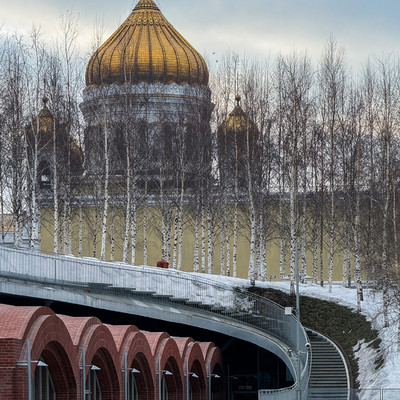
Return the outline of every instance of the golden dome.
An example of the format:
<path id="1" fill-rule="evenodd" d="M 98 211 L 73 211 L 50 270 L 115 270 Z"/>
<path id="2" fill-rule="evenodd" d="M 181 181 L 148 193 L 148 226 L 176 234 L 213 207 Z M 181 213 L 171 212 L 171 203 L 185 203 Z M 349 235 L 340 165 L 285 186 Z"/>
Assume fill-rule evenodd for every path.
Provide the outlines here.
<path id="1" fill-rule="evenodd" d="M 218 140 L 220 151 L 226 151 L 237 146 L 239 152 L 239 156 L 245 156 L 248 143 L 251 149 L 255 146 L 259 137 L 259 131 L 256 124 L 249 118 L 240 105 L 241 98 L 238 94 L 235 98 L 236 104 L 233 110 L 229 114 L 223 124 L 218 128 Z"/>
<path id="2" fill-rule="evenodd" d="M 47 106 L 48 99 L 44 96 L 42 100 L 43 102 L 43 107 L 38 114 L 39 124 L 39 130 L 43 132 L 43 133 L 47 133 L 52 132 L 53 124 L 53 116 Z"/>
<path id="3" fill-rule="evenodd" d="M 165 18 L 153 0 L 140 0 L 130 15 L 114 34 L 98 49 L 90 59 L 86 72 L 86 86 L 92 86 L 129 83 L 135 84 L 142 82 L 155 83 L 160 82 L 165 84 L 176 83 L 180 85 L 186 84 L 208 86 L 208 71 L 205 61 L 197 51 L 185 40 Z"/>
<path id="4" fill-rule="evenodd" d="M 230 130 L 241 131 L 246 131 L 246 127 L 248 122 L 247 117 L 240 105 L 241 98 L 238 94 L 235 98 L 236 103 L 237 103 L 235 107 L 232 111 L 228 116 L 225 123 L 226 125 L 226 129 Z"/>

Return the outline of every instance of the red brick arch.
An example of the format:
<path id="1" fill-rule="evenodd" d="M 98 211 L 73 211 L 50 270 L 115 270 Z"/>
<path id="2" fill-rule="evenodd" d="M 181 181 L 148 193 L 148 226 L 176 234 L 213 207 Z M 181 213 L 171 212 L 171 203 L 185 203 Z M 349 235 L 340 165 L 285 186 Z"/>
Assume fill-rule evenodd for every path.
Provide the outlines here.
<path id="1" fill-rule="evenodd" d="M 198 343 L 195 343 L 187 348 L 187 354 L 184 356 L 188 358 L 188 368 L 189 372 L 195 373 L 199 378 L 194 378 L 191 374 L 190 379 L 190 383 L 192 388 L 193 394 L 193 399 L 198 400 L 202 399 L 206 397 L 207 389 L 207 370 L 203 354 L 201 348 Z"/>
<path id="2" fill-rule="evenodd" d="M 156 391 L 156 372 L 154 368 L 154 358 L 148 341 L 145 335 L 141 331 L 129 333 L 121 347 L 121 362 L 122 364 L 125 351 L 127 355 L 127 367 L 136 369 L 141 372 L 135 375 L 135 377 L 139 394 L 139 398 L 143 398 L 147 393 L 147 398 L 154 398 Z"/>
<path id="3" fill-rule="evenodd" d="M 174 339 L 178 346 L 182 359 L 184 373 L 185 391 L 187 383 L 186 373 L 189 372 L 189 382 L 192 389 L 193 397 L 195 400 L 205 398 L 207 391 L 207 371 L 202 350 L 198 343 L 195 342 L 194 339 L 189 337 L 190 338 L 174 338 Z M 194 376 L 190 373 L 194 373 L 197 377 Z"/>
<path id="4" fill-rule="evenodd" d="M 174 400 L 179 400 L 183 398 L 184 389 L 183 380 L 184 375 L 182 359 L 177 343 L 172 338 L 168 337 L 160 340 L 156 349 L 155 356 L 156 365 L 155 367 L 158 372 L 158 360 L 159 358 L 160 370 L 162 371 L 166 370 L 172 373 L 172 375 L 165 375 L 169 394 L 169 399 Z"/>
<path id="5" fill-rule="evenodd" d="M 42 357 L 48 366 L 57 394 L 60 399 L 75 399 L 78 390 L 79 380 L 79 370 L 76 361 L 76 352 L 68 331 L 63 321 L 48 308 L 42 307 L 41 313 L 37 312 L 33 317 L 36 318 L 32 323 L 27 325 L 30 329 L 26 332 L 25 339 L 31 340 L 31 359 L 35 361 Z M 27 359 L 27 346 L 25 341 L 21 354 L 21 359 Z M 32 377 L 34 376 L 37 364 L 32 362 Z"/>
<path id="6" fill-rule="evenodd" d="M 207 347 L 207 343 L 204 343 L 202 349 L 203 353 L 205 353 L 205 361 L 206 365 L 209 365 L 211 374 L 220 376 L 219 378 L 213 377 L 211 379 L 211 387 L 213 395 L 212 394 L 213 399 L 218 400 L 225 399 L 225 372 L 224 372 L 222 355 L 220 349 L 216 347 L 212 342 Z"/>
<path id="7" fill-rule="evenodd" d="M 59 315 L 60 319 L 62 319 L 67 328 L 69 332 L 74 345 L 78 346 L 81 341 L 84 334 L 89 328 L 90 326 L 97 325 L 101 324 L 101 322 L 98 318 L 94 317 L 74 317 L 62 315 Z"/>
<path id="8" fill-rule="evenodd" d="M 119 356 L 113 337 L 109 329 L 103 324 L 89 326 L 86 331 L 82 332 L 82 336 L 79 345 L 79 359 L 82 360 L 82 348 L 85 347 L 85 359 L 86 365 L 94 365 L 100 368 L 97 374 L 100 383 L 103 399 L 118 400 L 121 394 L 122 374 Z M 87 366 L 85 371 L 86 377 L 90 370 Z"/>
<path id="9" fill-rule="evenodd" d="M 139 330 L 136 326 L 132 325 L 112 325 L 106 324 L 107 327 L 110 331 L 113 337 L 118 351 L 121 352 L 121 349 L 127 337 L 131 335 L 131 334 L 139 331 Z"/>
<path id="10" fill-rule="evenodd" d="M 51 315 L 55 313 L 50 308 L 37 306 L 38 307 L 17 307 L 9 305 L 0 304 L 0 312 L 2 324 L 0 324 L 0 338 L 11 338 L 25 340 L 30 327 L 36 320 L 39 315 Z"/>

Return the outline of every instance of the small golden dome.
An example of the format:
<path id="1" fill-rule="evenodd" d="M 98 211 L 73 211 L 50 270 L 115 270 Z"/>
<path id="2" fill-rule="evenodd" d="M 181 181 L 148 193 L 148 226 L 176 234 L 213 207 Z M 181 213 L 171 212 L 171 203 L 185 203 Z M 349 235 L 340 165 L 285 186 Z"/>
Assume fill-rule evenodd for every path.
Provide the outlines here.
<path id="1" fill-rule="evenodd" d="M 249 139 L 249 143 L 251 150 L 255 144 L 256 144 L 260 134 L 257 126 L 245 112 L 240 105 L 241 98 L 238 94 L 235 98 L 236 104 L 234 108 L 229 114 L 223 124 L 218 128 L 218 140 L 221 151 L 227 151 L 228 148 L 237 146 L 239 151 L 239 155 L 244 156 L 246 153 L 247 143 L 247 139 Z"/>
<path id="2" fill-rule="evenodd" d="M 166 84 L 172 83 L 207 86 L 209 77 L 206 63 L 199 53 L 185 40 L 165 18 L 153 0 L 140 0 L 130 15 L 120 27 L 92 56 L 86 69 L 86 86 L 93 86 L 129 83 L 136 84 L 142 82 L 155 83 L 160 82 Z"/>
<path id="3" fill-rule="evenodd" d="M 45 96 L 42 100 L 43 104 L 43 107 L 38 114 L 39 124 L 39 130 L 44 133 L 50 133 L 52 132 L 53 124 L 53 116 L 47 106 L 48 100 Z"/>
<path id="4" fill-rule="evenodd" d="M 230 114 L 228 116 L 225 123 L 226 123 L 226 128 L 229 130 L 244 131 L 246 130 L 246 126 L 248 122 L 247 117 L 240 105 L 241 98 L 240 95 L 236 95 L 235 100 L 237 104 Z"/>

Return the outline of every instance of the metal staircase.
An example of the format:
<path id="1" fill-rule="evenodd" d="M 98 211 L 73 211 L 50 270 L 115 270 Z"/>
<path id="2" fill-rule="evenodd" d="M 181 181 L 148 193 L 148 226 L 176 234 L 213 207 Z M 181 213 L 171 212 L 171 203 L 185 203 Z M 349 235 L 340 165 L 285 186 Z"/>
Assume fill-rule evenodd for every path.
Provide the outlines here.
<path id="1" fill-rule="evenodd" d="M 312 350 L 312 362 L 310 379 L 309 384 L 309 400 L 323 400 L 327 399 L 336 400 L 348 400 L 349 392 L 349 378 L 345 362 L 338 348 L 333 343 L 323 336 L 313 331 L 307 330 Z"/>

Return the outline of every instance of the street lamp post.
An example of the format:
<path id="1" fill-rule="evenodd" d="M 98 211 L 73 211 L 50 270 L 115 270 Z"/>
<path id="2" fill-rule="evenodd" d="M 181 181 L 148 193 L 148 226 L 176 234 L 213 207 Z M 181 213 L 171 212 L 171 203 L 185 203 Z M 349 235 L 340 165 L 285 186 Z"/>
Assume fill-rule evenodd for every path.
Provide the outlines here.
<path id="1" fill-rule="evenodd" d="M 132 367 L 133 368 L 128 368 L 127 365 L 127 354 L 128 353 L 124 352 L 124 367 L 123 371 L 124 375 L 124 400 L 137 400 L 137 396 L 135 375 L 133 375 L 141 372 L 137 369 Z M 128 378 L 129 372 L 129 370 L 132 375 L 131 381 L 131 385 L 129 385 Z M 129 393 L 131 394 L 129 397 Z M 129 387 L 130 386 L 130 389 L 128 389 Z"/>
<path id="2" fill-rule="evenodd" d="M 96 381 L 95 379 L 93 383 L 89 373 L 89 389 L 87 392 L 86 387 L 86 367 L 90 367 L 90 370 L 94 372 L 96 375 L 96 371 L 100 371 L 102 369 L 92 364 L 86 364 L 86 361 L 85 348 L 83 345 L 82 350 L 82 366 L 80 366 L 80 369 L 82 369 L 82 396 L 83 394 L 82 400 L 86 400 L 86 394 L 90 394 L 91 397 L 91 384 L 95 385 L 94 386 L 94 397 L 96 400 L 97 392 Z"/>
<path id="3" fill-rule="evenodd" d="M 207 365 L 208 369 L 208 373 L 209 389 L 209 400 L 213 399 L 212 398 L 212 378 L 218 379 L 222 377 L 221 376 L 217 374 L 213 373 L 211 373 L 211 366 L 209 362 Z M 228 400 L 229 398 L 229 393 L 228 395 Z M 229 391 L 229 388 L 228 389 Z"/>

